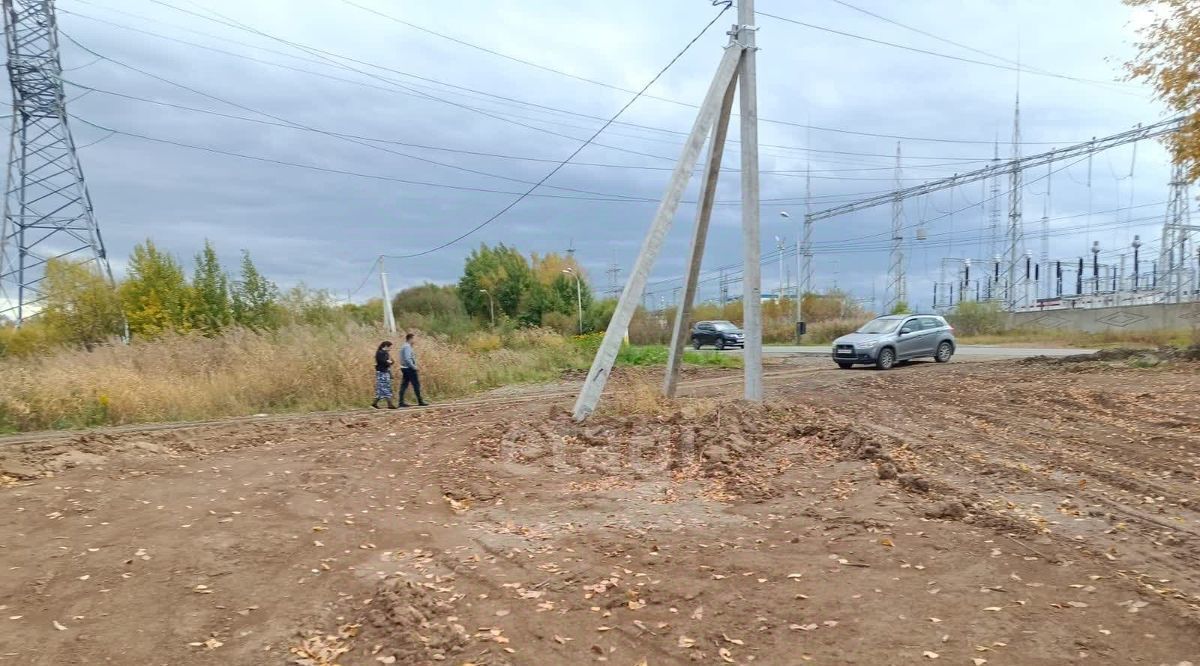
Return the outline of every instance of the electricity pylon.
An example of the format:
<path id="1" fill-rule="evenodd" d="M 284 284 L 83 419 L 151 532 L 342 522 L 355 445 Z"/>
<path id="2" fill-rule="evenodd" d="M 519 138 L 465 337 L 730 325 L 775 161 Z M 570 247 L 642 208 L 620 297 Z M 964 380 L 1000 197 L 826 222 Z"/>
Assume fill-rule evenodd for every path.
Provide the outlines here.
<path id="1" fill-rule="evenodd" d="M 18 324 L 36 313 L 44 295 L 42 287 L 47 263 L 55 259 L 78 256 L 112 283 L 112 275 L 67 120 L 57 28 L 53 0 L 2 0 L 10 82 L 13 94 L 13 118 L 5 194 L 3 223 L 0 229 L 0 315 L 14 316 Z"/>

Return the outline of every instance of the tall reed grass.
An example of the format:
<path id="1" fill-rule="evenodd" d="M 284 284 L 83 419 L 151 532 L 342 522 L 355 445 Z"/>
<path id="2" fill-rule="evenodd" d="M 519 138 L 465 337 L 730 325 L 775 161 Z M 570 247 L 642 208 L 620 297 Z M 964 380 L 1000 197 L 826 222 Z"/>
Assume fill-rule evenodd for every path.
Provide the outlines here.
<path id="1" fill-rule="evenodd" d="M 373 396 L 373 352 L 382 338 L 373 327 L 295 327 L 262 333 L 238 329 L 218 337 L 178 336 L 128 345 L 101 346 L 90 352 L 60 349 L 44 355 L 0 359 L 0 432 L 144 422 L 188 420 L 269 412 L 322 410 L 369 404 Z M 462 345 L 418 335 L 416 347 L 424 391 L 431 399 L 453 398 L 507 384 L 544 380 L 557 376 L 565 369 L 586 367 L 590 360 L 579 348 L 557 334 L 537 329 L 508 333 L 505 340 L 471 340 Z"/>

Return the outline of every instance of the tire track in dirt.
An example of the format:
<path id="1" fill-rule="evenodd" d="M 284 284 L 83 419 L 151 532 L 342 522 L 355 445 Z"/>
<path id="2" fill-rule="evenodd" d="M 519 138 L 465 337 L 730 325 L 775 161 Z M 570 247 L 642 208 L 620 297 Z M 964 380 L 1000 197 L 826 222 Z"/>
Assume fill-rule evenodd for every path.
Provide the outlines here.
<path id="1" fill-rule="evenodd" d="M 949 400 L 938 393 L 956 380 L 921 386 L 907 378 L 889 380 L 872 388 L 904 393 L 910 401 L 902 415 L 886 416 L 876 410 L 866 421 L 879 421 L 887 426 L 871 424 L 862 427 L 905 442 L 927 469 L 937 470 L 936 478 L 950 482 L 957 494 L 986 501 L 989 496 L 1006 504 L 994 512 L 1011 519 L 1015 505 L 1008 499 L 1024 495 L 1026 504 L 1038 504 L 1033 498 L 1043 497 L 1043 507 L 1068 520 L 1051 531 L 1063 547 L 1079 548 L 1081 538 L 1096 556 L 1109 558 L 1115 551 L 1123 561 L 1143 562 L 1143 568 L 1160 569 L 1155 579 L 1169 579 L 1177 589 L 1164 594 L 1184 603 L 1191 614 L 1200 611 L 1200 527 L 1200 490 L 1196 484 L 1174 479 L 1162 480 L 1163 471 L 1176 472 L 1179 449 L 1200 450 L 1191 432 L 1159 431 L 1164 438 L 1174 435 L 1171 447 L 1140 448 L 1145 421 L 1098 406 L 1093 401 L 1065 400 L 1026 400 L 1024 396 L 1046 386 L 1036 374 L 1017 371 L 998 377 L 963 381 L 952 389 L 967 394 Z M 1085 414 L 1093 438 L 1061 429 L 1073 414 Z M 1195 385 L 1194 375 L 1144 375 L 1172 386 L 1177 383 Z M 1104 517 L 1107 529 L 1079 530 L 1071 521 L 1086 521 Z M 1152 493 L 1175 501 L 1153 501 L 1149 511 L 1142 508 Z M 1017 385 L 1022 393 L 1022 400 L 1006 399 Z M 1172 520 L 1151 512 L 1165 509 L 1175 514 Z M 862 396 L 864 405 L 879 401 L 879 395 Z M 940 432 L 930 434 L 928 423 L 941 423 Z M 1062 479 L 1059 473 L 1067 471 L 1073 480 Z M 1135 579 L 1144 574 L 1129 572 Z"/>

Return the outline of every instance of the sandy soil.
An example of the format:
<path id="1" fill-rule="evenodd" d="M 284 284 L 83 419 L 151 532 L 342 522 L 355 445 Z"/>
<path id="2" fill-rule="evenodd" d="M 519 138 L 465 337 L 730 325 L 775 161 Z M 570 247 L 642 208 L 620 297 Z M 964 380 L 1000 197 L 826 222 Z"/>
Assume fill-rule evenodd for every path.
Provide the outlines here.
<path id="1" fill-rule="evenodd" d="M 0 664 L 618 664 L 735 663 L 1180 664 L 1200 659 L 1200 366 L 1184 361 L 1137 369 L 1125 361 L 914 364 L 888 372 L 833 369 L 821 358 L 769 370 L 769 406 L 751 409 L 728 398 L 740 392 L 738 374 L 710 369 L 689 374 L 685 401 L 655 405 L 638 377 L 616 377 L 612 388 L 626 411 L 609 410 L 578 426 L 564 416 L 573 384 L 505 392 L 437 409 L 244 419 L 223 423 L 0 439 Z"/>

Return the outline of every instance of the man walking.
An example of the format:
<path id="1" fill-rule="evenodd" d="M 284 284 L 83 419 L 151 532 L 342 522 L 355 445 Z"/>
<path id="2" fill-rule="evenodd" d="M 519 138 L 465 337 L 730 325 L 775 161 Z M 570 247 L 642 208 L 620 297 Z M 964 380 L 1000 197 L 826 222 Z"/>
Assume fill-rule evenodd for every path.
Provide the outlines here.
<path id="1" fill-rule="evenodd" d="M 425 407 L 427 403 L 422 398 L 417 364 L 413 348 L 414 334 L 408 333 L 405 338 L 405 342 L 400 351 L 402 381 L 399 396 L 399 406 L 404 407 L 408 406 L 404 401 L 407 390 L 410 384 L 412 385 L 418 404 Z"/>

